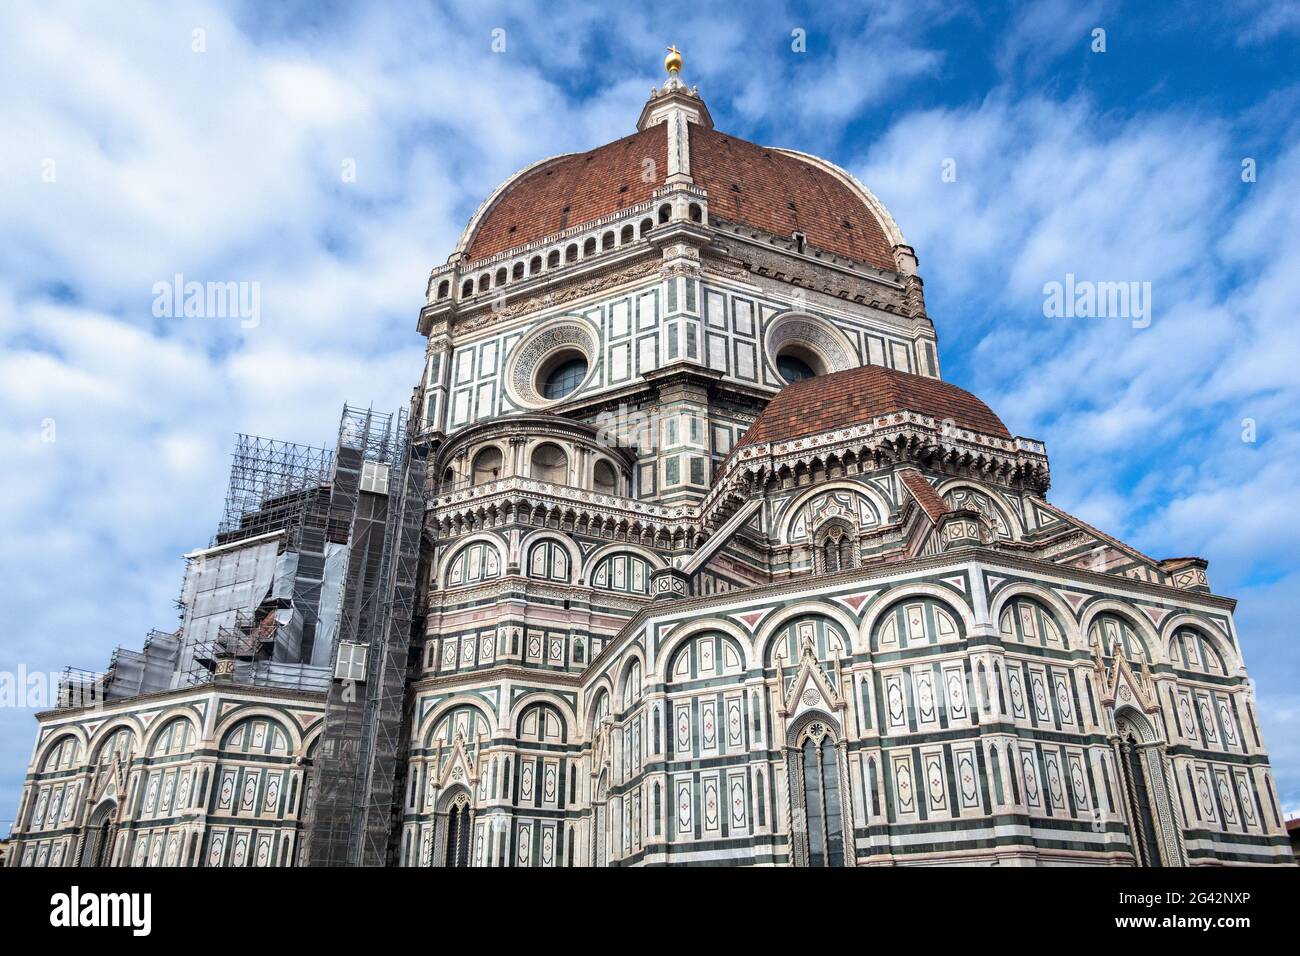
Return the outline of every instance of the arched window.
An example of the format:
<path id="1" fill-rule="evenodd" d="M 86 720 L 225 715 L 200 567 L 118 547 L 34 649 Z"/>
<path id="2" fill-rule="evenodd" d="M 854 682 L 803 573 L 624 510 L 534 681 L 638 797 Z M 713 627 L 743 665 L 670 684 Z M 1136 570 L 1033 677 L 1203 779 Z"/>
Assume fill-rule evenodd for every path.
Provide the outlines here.
<path id="1" fill-rule="evenodd" d="M 1005 640 L 1035 645 L 1064 647 L 1061 629 L 1051 613 L 1039 603 L 1029 598 L 1017 596 L 1008 601 L 999 617 L 999 629 L 1001 637 Z"/>
<path id="2" fill-rule="evenodd" d="M 521 741 L 537 743 L 565 743 L 567 739 L 567 731 L 564 719 L 556 708 L 544 703 L 538 703 L 529 706 L 521 715 L 518 722 L 518 736 Z"/>
<path id="3" fill-rule="evenodd" d="M 1222 675 L 1227 673 L 1226 664 L 1213 642 L 1194 627 L 1180 627 L 1171 638 L 1168 647 L 1170 661 L 1176 666 L 1191 671 Z"/>
<path id="4" fill-rule="evenodd" d="M 578 257 L 578 247 L 576 243 L 573 243 L 566 247 L 565 252 L 565 261 L 569 263 L 577 261 Z"/>
<path id="5" fill-rule="evenodd" d="M 659 207 L 658 212 L 658 221 L 660 224 L 664 224 L 668 223 L 671 215 L 671 205 L 666 203 Z"/>
<path id="6" fill-rule="evenodd" d="M 646 236 L 653 228 L 653 222 L 649 217 L 641 221 L 639 225 L 639 233 L 641 237 Z"/>
<path id="7" fill-rule="evenodd" d="M 485 273 L 480 276 L 478 283 L 478 290 L 480 293 L 488 291 L 490 287 L 491 277 L 489 273 Z"/>
<path id="8" fill-rule="evenodd" d="M 431 734 L 426 739 L 426 746 L 433 747 L 450 748 L 458 737 L 463 739 L 466 751 L 472 761 L 477 759 L 480 741 L 487 738 L 493 729 L 485 714 L 472 705 L 461 705 L 454 708 L 440 718 Z"/>
<path id="9" fill-rule="evenodd" d="M 547 268 L 555 268 L 559 266 L 561 261 L 561 254 L 559 250 L 553 250 L 548 254 L 547 261 Z"/>
<path id="10" fill-rule="evenodd" d="M 155 737 L 152 747 L 151 756 L 162 756 L 186 753 L 193 749 L 195 742 L 194 724 L 188 719 L 184 717 L 176 717 Z"/>
<path id="11" fill-rule="evenodd" d="M 843 867 L 845 863 L 844 855 L 843 812 L 837 749 L 825 723 L 813 722 L 802 737 L 801 754 L 805 832 L 807 836 L 807 865 L 811 867 Z"/>
<path id="12" fill-rule="evenodd" d="M 618 488 L 617 478 L 614 468 L 606 460 L 597 460 L 593 469 L 593 483 L 595 491 L 605 494 L 617 494 Z"/>
<path id="13" fill-rule="evenodd" d="M 740 674 L 745 668 L 743 651 L 735 639 L 719 632 L 709 632 L 687 640 L 673 654 L 670 660 L 667 673 L 670 681 L 675 685 L 696 680 L 711 680 L 718 677 Z"/>
<path id="14" fill-rule="evenodd" d="M 473 279 L 466 279 L 463 283 L 461 293 L 462 297 L 468 297 L 473 295 L 474 289 Z"/>
<path id="15" fill-rule="evenodd" d="M 444 866 L 452 868 L 469 866 L 469 855 L 470 833 L 472 827 L 468 796 L 463 791 L 453 801 L 447 815 L 446 843 L 444 857 Z"/>
<path id="16" fill-rule="evenodd" d="M 815 540 L 814 562 L 815 570 L 821 573 L 832 573 L 853 568 L 857 564 L 853 530 L 845 522 L 833 521 L 818 531 Z"/>
<path id="17" fill-rule="evenodd" d="M 1148 663 L 1152 663 L 1151 655 L 1145 641 L 1128 620 L 1111 613 L 1102 613 L 1096 618 L 1089 628 L 1088 638 L 1090 647 L 1096 647 L 1100 644 L 1102 654 L 1106 657 L 1112 657 L 1118 654 L 1123 656 L 1130 662 L 1135 664 L 1144 660 Z"/>
<path id="18" fill-rule="evenodd" d="M 608 250 L 614 248 L 615 244 L 615 235 L 613 231 L 607 231 L 602 235 L 601 245 L 602 251 Z"/>
<path id="19" fill-rule="evenodd" d="M 452 586 L 475 583 L 479 581 L 495 578 L 500 574 L 500 554 L 496 547 L 486 542 L 476 542 L 462 549 L 451 562 L 446 576 L 446 586 Z"/>
<path id="20" fill-rule="evenodd" d="M 622 703 L 624 712 L 640 700 L 643 692 L 642 681 L 642 668 L 639 660 L 634 660 L 629 667 L 624 678 Z"/>
<path id="21" fill-rule="evenodd" d="M 489 447 L 482 450 L 475 456 L 472 466 L 472 481 L 475 486 L 482 485 L 496 480 L 501 477 L 503 458 L 501 451 L 495 447 Z"/>
<path id="22" fill-rule="evenodd" d="M 530 260 L 529 267 L 529 274 L 534 275 L 540 272 L 542 268 L 542 260 L 541 256 L 535 256 Z"/>
<path id="23" fill-rule="evenodd" d="M 786 383 L 791 383 L 815 377 L 816 373 L 812 367 L 800 357 L 789 353 L 779 355 L 777 359 L 778 372 Z"/>
<path id="24" fill-rule="evenodd" d="M 1133 723 L 1123 716 L 1116 719 L 1122 755 L 1122 767 L 1125 778 L 1125 787 L 1132 830 L 1132 843 L 1140 865 L 1151 867 L 1163 866 L 1157 843 L 1157 826 L 1153 809 L 1150 784 L 1144 764 L 1144 758 L 1140 742 L 1141 734 Z"/>
<path id="25" fill-rule="evenodd" d="M 550 482 L 556 484 L 567 484 L 567 457 L 562 449 L 557 445 L 550 443 L 543 443 L 535 448 L 531 457 L 531 476 L 535 479 Z"/>
<path id="26" fill-rule="evenodd" d="M 637 594 L 649 594 L 650 564 L 642 558 L 632 554 L 615 554 L 603 558 L 595 567 L 591 573 L 591 586 L 597 589 L 619 591 Z"/>
<path id="27" fill-rule="evenodd" d="M 830 678 L 834 671 L 834 660 L 846 655 L 851 645 L 840 626 L 828 618 L 817 615 L 801 615 L 785 624 L 769 638 L 764 650 L 764 665 L 771 668 L 781 662 L 788 667 L 795 665 L 800 661 L 803 647 L 810 642 L 823 670 Z M 787 675 L 787 692 L 796 677 L 796 673 L 790 671 Z"/>
<path id="28" fill-rule="evenodd" d="M 495 277 L 495 285 L 498 287 L 506 284 L 507 278 L 507 269 L 503 266 L 497 270 Z"/>
<path id="29" fill-rule="evenodd" d="M 635 238 L 635 228 L 630 224 L 623 227 L 620 234 L 620 242 L 624 244 L 632 242 Z"/>
<path id="30" fill-rule="evenodd" d="M 872 649 L 890 651 L 937 644 L 961 639 L 962 633 L 956 615 L 946 606 L 937 601 L 927 598 L 917 598 L 910 600 L 902 600 L 880 617 L 872 635 Z"/>
<path id="31" fill-rule="evenodd" d="M 584 242 L 583 249 L 583 257 L 594 255 L 597 250 L 597 241 L 593 236 Z"/>
<path id="32" fill-rule="evenodd" d="M 105 867 L 110 861 L 110 852 L 112 840 L 112 824 L 117 808 L 117 803 L 111 800 L 103 803 L 95 809 L 88 822 L 80 865 L 87 867 Z"/>
<path id="33" fill-rule="evenodd" d="M 543 377 L 541 392 L 546 399 L 557 400 L 565 397 L 574 392 L 586 377 L 589 366 L 585 356 L 571 354 L 554 364 Z"/>
<path id="34" fill-rule="evenodd" d="M 221 741 L 220 748 L 225 758 L 241 754 L 279 756 L 288 755 L 291 748 L 290 739 L 283 725 L 273 719 L 262 717 L 249 717 L 239 722 L 226 732 Z"/>
<path id="35" fill-rule="evenodd" d="M 48 751 L 41 768 L 42 771 L 52 771 L 70 769 L 78 760 L 80 747 L 76 738 L 70 734 L 64 736 L 57 744 Z"/>
<path id="36" fill-rule="evenodd" d="M 437 297 L 439 300 L 447 298 L 449 294 L 449 280 L 442 280 L 439 284 L 437 291 Z"/>
<path id="37" fill-rule="evenodd" d="M 688 210 L 689 217 L 692 222 L 698 223 L 702 222 L 702 207 L 696 203 L 690 203 Z"/>
<path id="38" fill-rule="evenodd" d="M 609 715 L 610 699 L 609 691 L 601 690 L 591 708 L 590 733 L 593 737 L 596 731 L 600 726 L 605 717 Z"/>
<path id="39" fill-rule="evenodd" d="M 130 728 L 122 727 L 117 730 L 106 740 L 101 744 L 96 762 L 101 767 L 108 766 L 120 760 L 129 760 L 134 750 L 134 734 Z"/>
<path id="40" fill-rule="evenodd" d="M 570 581 L 570 561 L 568 552 L 564 547 L 554 541 L 541 541 L 530 548 L 527 567 L 529 576 L 534 577 L 566 582 Z"/>

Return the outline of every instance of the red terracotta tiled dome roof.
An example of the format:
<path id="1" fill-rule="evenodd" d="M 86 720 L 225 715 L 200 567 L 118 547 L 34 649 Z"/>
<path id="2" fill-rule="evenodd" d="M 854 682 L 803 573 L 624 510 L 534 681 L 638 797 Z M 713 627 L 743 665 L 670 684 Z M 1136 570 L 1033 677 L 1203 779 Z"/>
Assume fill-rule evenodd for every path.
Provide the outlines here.
<path id="1" fill-rule="evenodd" d="M 689 131 L 690 170 L 694 181 L 708 191 L 710 215 L 788 239 L 797 230 L 814 247 L 891 272 L 896 269 L 892 243 L 874 212 L 848 182 L 814 161 L 722 134 L 705 125 L 691 124 Z M 477 223 L 466 250 L 468 261 L 476 261 L 649 200 L 667 175 L 667 126 L 662 123 L 588 152 L 561 157 L 521 173 L 504 187 Z"/>
<path id="2" fill-rule="evenodd" d="M 827 170 L 794 155 L 741 140 L 701 126 L 690 127 L 691 172 L 696 183 L 708 190 L 710 215 L 756 227 L 768 233 L 787 238 L 797 231 L 803 233 L 812 246 L 892 272 L 896 267 L 891 244 L 875 215 L 847 184 Z"/>
<path id="3" fill-rule="evenodd" d="M 950 419 L 959 427 L 1007 439 L 1012 437 L 1004 424 L 984 402 L 966 390 L 941 380 L 901 372 L 878 366 L 866 366 L 794 382 L 785 387 L 775 396 L 735 447 L 768 442 L 785 441 L 863 423 L 900 411 L 910 411 L 942 420 Z"/>
<path id="4" fill-rule="evenodd" d="M 654 191 L 660 185 L 667 166 L 666 128 L 660 124 L 585 153 L 567 155 L 525 172 L 508 185 L 480 221 L 467 251 L 468 260 L 475 261 L 651 199 Z M 653 162 L 658 178 L 644 176 L 647 158 Z"/>

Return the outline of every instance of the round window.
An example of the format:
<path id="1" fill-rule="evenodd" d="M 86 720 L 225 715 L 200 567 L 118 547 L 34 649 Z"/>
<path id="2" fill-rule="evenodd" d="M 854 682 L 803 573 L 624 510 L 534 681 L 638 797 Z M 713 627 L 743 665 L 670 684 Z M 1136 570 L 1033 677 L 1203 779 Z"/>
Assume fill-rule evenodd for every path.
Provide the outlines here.
<path id="1" fill-rule="evenodd" d="M 797 356 L 789 354 L 778 355 L 777 364 L 778 372 L 787 383 L 791 383 L 815 377 L 816 373 L 810 365 Z"/>
<path id="2" fill-rule="evenodd" d="M 544 375 L 540 390 L 547 400 L 556 400 L 571 394 L 586 378 L 589 366 L 586 358 L 581 355 L 568 355 L 552 366 Z"/>

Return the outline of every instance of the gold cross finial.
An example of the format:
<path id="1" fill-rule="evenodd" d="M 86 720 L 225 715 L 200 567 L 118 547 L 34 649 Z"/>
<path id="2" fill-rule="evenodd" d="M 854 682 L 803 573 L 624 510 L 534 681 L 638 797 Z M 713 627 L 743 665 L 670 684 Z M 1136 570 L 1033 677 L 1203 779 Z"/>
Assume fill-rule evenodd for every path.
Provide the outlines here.
<path id="1" fill-rule="evenodd" d="M 683 60 L 681 54 L 673 44 L 668 47 L 668 55 L 664 61 L 664 67 L 670 76 L 680 72 Z"/>

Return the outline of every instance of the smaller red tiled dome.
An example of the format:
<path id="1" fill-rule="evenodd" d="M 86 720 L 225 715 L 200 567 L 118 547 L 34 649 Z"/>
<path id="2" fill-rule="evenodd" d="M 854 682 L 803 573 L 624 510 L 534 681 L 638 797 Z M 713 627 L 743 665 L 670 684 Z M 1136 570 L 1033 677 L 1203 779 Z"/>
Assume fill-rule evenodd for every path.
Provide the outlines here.
<path id="1" fill-rule="evenodd" d="M 867 422 L 896 412 L 908 411 L 942 420 L 951 419 L 958 427 L 1006 439 L 1012 437 L 1005 425 L 983 401 L 964 389 L 940 380 L 892 370 L 879 366 L 865 366 L 795 382 L 785 387 L 775 396 L 735 447 L 794 439 Z"/>

